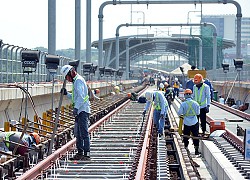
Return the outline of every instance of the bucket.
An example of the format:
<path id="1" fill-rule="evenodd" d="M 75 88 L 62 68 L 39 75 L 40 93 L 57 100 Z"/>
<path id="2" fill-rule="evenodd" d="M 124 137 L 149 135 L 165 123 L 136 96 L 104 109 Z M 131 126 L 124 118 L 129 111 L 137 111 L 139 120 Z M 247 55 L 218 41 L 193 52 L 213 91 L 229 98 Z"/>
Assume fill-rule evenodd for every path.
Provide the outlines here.
<path id="1" fill-rule="evenodd" d="M 223 121 L 211 121 L 210 124 L 210 133 L 211 133 L 216 130 L 225 130 L 225 122 Z"/>

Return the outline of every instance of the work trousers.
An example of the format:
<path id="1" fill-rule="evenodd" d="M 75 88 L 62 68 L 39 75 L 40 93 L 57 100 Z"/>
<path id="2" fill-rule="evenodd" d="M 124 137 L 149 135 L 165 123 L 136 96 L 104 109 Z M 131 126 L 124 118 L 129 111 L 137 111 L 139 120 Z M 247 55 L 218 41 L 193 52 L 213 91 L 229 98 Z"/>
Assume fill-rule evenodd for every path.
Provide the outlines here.
<path id="1" fill-rule="evenodd" d="M 88 131 L 88 125 L 89 117 L 89 113 L 82 111 L 76 116 L 75 121 L 74 130 L 74 134 L 76 138 L 76 145 L 78 152 L 78 154 L 83 154 L 84 151 L 84 155 L 87 155 L 87 152 L 90 152 L 90 139 Z"/>
<path id="2" fill-rule="evenodd" d="M 202 131 L 205 132 L 206 130 L 206 112 L 205 108 L 206 107 L 200 109 L 200 115 L 197 115 L 198 120 L 200 120 L 201 126 Z"/>
<path id="3" fill-rule="evenodd" d="M 199 128 L 199 124 L 198 122 L 194 125 L 190 126 L 184 125 L 183 134 L 189 136 L 190 136 L 190 135 L 192 131 L 192 135 L 195 137 L 198 137 Z M 183 140 L 185 147 L 188 147 L 189 142 L 189 138 L 187 137 L 183 137 Z M 199 139 L 193 139 L 193 143 L 195 147 L 198 147 L 199 145 Z"/>
<path id="4" fill-rule="evenodd" d="M 162 118 L 160 118 L 161 112 L 161 110 L 155 110 L 154 108 L 153 116 L 154 124 L 157 129 L 157 130 L 159 134 L 163 134 L 163 133 L 165 122 L 166 113 L 164 113 L 164 117 Z"/>

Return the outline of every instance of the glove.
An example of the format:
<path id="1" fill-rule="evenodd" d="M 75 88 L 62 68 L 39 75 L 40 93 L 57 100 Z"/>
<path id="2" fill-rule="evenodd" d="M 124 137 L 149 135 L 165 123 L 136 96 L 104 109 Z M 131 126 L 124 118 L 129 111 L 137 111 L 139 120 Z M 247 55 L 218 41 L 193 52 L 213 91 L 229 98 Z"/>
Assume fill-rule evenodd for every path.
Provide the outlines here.
<path id="1" fill-rule="evenodd" d="M 144 110 L 142 114 L 144 117 L 146 113 L 146 110 Z"/>
<path id="2" fill-rule="evenodd" d="M 164 114 L 161 114 L 160 117 L 160 119 L 164 119 Z"/>
<path id="3" fill-rule="evenodd" d="M 61 94 L 66 95 L 67 95 L 67 91 L 66 88 L 62 88 L 60 92 Z"/>
<path id="4" fill-rule="evenodd" d="M 208 113 L 209 113 L 209 108 L 210 106 L 208 104 L 206 108 L 205 106 L 205 112 Z"/>
<path id="5" fill-rule="evenodd" d="M 78 110 L 79 109 L 75 108 L 73 110 L 73 116 L 77 116 L 78 114 L 77 115 Z"/>

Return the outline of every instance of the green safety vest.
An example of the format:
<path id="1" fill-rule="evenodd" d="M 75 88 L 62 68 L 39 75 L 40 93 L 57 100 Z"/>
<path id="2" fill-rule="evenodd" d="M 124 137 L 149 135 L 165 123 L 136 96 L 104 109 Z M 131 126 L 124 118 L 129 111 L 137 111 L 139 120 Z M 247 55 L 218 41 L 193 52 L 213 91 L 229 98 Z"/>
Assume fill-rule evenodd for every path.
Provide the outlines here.
<path id="1" fill-rule="evenodd" d="M 10 141 L 10 136 L 16 133 L 7 133 L 5 136 L 5 140 L 8 141 Z M 9 148 L 10 144 L 9 142 L 5 142 L 7 148 Z"/>
<path id="2" fill-rule="evenodd" d="M 74 103 L 75 105 L 74 100 L 74 85 L 72 85 L 72 104 L 74 108 Z M 86 102 L 89 98 L 89 97 L 87 94 L 84 98 L 84 102 Z M 74 80 L 76 80 L 78 75 L 74 77 Z"/>
<path id="3" fill-rule="evenodd" d="M 201 89 L 198 96 L 198 88 L 196 87 L 194 88 L 195 98 L 194 100 L 197 102 L 199 102 L 197 103 L 201 106 L 205 104 L 206 104 L 206 97 L 203 102 L 201 102 L 202 96 L 205 86 L 204 83 L 201 87 Z"/>
<path id="4" fill-rule="evenodd" d="M 156 100 L 157 103 L 155 104 L 154 102 L 153 106 L 154 104 L 154 109 L 157 110 L 161 110 L 160 101 L 159 102 L 158 92 L 156 92 L 156 98 L 155 96 Z M 168 105 L 167 101 L 165 105 L 167 106 Z"/>
<path id="5" fill-rule="evenodd" d="M 184 115 L 185 117 L 190 116 L 195 116 L 196 114 L 193 108 L 192 107 L 193 102 L 191 101 L 186 101 L 186 102 L 188 105 L 188 109 L 186 113 Z"/>

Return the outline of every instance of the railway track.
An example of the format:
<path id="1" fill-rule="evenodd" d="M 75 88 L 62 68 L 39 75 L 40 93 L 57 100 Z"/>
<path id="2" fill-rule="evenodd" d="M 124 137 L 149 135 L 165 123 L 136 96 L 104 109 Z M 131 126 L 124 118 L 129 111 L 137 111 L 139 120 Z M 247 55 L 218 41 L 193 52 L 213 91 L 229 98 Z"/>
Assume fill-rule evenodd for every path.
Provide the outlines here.
<path id="1" fill-rule="evenodd" d="M 213 137 L 212 139 L 214 143 L 219 149 L 224 156 L 229 160 L 238 172 L 242 175 L 241 179 L 249 179 L 250 177 L 250 165 L 249 161 L 244 160 L 244 143 L 242 139 L 242 135 L 241 133 L 239 137 L 236 132 L 237 132 L 238 125 L 234 124 L 233 125 L 229 125 L 230 131 L 226 126 L 225 132 L 219 137 Z M 248 121 L 249 114 L 244 113 L 225 106 L 215 102 L 211 104 L 223 109 L 226 113 L 221 113 L 221 115 L 225 114 L 225 117 L 228 112 L 229 114 L 231 113 L 237 116 L 236 119 L 245 118 L 246 121 Z M 207 115 L 207 123 L 209 127 L 210 123 L 210 122 L 215 120 L 213 114 L 209 114 L 211 115 Z M 221 118 L 222 121 L 223 119 L 226 123 L 227 118 Z M 176 110 L 178 106 L 176 103 L 174 106 Z M 177 102 L 179 105 L 180 101 L 178 100 L 174 102 Z M 240 121 L 237 123 L 241 123 L 244 121 Z"/>

